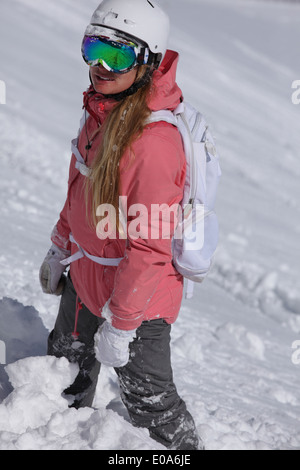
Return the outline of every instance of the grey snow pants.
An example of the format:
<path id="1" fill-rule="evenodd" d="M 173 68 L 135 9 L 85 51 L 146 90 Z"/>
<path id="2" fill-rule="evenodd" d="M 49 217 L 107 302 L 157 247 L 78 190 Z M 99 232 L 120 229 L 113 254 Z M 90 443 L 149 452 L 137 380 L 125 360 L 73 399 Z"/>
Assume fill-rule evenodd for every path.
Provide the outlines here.
<path id="1" fill-rule="evenodd" d="M 115 369 L 120 385 L 122 400 L 128 411 L 132 424 L 137 427 L 147 428 L 152 438 L 167 448 L 177 450 L 199 450 L 201 443 L 195 428 L 194 420 L 188 411 L 184 402 L 179 396 L 173 381 L 170 352 L 170 336 L 171 326 L 161 319 L 144 322 L 138 329 L 137 337 L 130 345 L 130 360 L 125 367 Z M 84 305 L 78 316 L 78 324 L 77 329 L 79 336 L 77 340 L 73 338 L 72 333 L 74 329 L 77 295 L 69 276 L 62 296 L 58 315 L 54 329 L 50 334 L 48 341 L 48 354 L 58 357 L 66 357 L 70 362 L 79 364 L 79 372 L 74 382 L 64 393 L 72 399 L 72 406 L 76 408 L 92 406 L 101 365 L 96 359 L 94 351 L 94 336 L 97 330 L 104 320 L 93 315 Z"/>

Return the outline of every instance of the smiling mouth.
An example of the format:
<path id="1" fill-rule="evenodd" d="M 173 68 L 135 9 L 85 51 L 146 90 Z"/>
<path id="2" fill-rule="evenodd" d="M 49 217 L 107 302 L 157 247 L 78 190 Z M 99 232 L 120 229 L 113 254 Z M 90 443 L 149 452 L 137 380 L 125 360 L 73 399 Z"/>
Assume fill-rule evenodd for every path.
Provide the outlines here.
<path id="1" fill-rule="evenodd" d="M 96 76 L 98 80 L 102 81 L 106 81 L 109 82 L 114 81 L 114 78 L 110 77 L 106 77 L 99 74 L 96 75 Z"/>

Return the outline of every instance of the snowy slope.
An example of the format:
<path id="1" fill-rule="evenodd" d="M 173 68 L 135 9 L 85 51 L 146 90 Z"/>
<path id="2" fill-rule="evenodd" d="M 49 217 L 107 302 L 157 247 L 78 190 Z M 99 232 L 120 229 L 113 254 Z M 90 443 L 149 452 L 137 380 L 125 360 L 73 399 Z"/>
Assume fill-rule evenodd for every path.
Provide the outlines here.
<path id="1" fill-rule="evenodd" d="M 173 368 L 178 389 L 190 408 L 208 449 L 300 449 L 299 365 L 292 362 L 292 343 L 300 339 L 299 246 L 300 106 L 292 105 L 290 84 L 300 76 L 297 46 L 300 38 L 300 4 L 243 0 L 163 0 L 173 22 L 170 46 L 181 53 L 178 81 L 187 99 L 200 109 L 212 126 L 221 156 L 223 176 L 218 199 L 218 211 L 221 229 L 220 244 L 213 271 L 205 283 L 197 287 L 193 301 L 183 301 L 181 314 L 173 330 Z M 38 270 L 49 245 L 49 236 L 65 198 L 70 152 L 69 143 L 76 133 L 81 112 L 82 93 L 88 85 L 87 69 L 80 56 L 82 33 L 98 0 L 1 0 L 0 80 L 6 81 L 6 105 L 0 105 L 1 217 L 0 250 L 0 341 L 5 342 L 7 368 L 0 367 L 0 449 L 160 449 L 144 430 L 132 428 L 120 399 L 115 374 L 109 369 L 103 367 L 95 401 L 95 410 L 70 410 L 59 395 L 77 371 L 64 360 L 45 357 L 47 334 L 54 324 L 59 299 L 42 295 L 38 280 Z"/>

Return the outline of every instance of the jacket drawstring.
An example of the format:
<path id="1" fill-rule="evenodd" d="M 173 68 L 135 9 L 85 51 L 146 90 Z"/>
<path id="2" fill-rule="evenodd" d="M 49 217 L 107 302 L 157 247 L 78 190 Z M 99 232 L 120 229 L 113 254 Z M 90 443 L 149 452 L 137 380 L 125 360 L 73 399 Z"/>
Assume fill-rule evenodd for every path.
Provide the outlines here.
<path id="1" fill-rule="evenodd" d="M 74 331 L 72 334 L 72 338 L 73 336 L 74 340 L 77 340 L 79 336 L 79 334 L 77 331 L 78 321 L 80 309 L 81 311 L 83 307 L 83 305 L 81 301 L 79 301 L 79 297 L 77 295 L 76 300 L 76 309 L 75 320 Z"/>

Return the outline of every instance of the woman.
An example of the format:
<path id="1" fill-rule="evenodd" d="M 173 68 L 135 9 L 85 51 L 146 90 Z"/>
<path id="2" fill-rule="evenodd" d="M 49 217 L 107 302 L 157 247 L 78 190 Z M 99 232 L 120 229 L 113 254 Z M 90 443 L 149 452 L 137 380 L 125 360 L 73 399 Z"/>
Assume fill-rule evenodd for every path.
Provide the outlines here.
<path id="1" fill-rule="evenodd" d="M 70 168 L 67 200 L 51 238 L 53 244 L 40 270 L 41 284 L 45 293 L 62 295 L 58 318 L 49 338 L 49 354 L 59 357 L 63 356 L 79 364 L 80 371 L 74 383 L 64 392 L 73 407 L 92 406 L 101 363 L 115 368 L 120 383 L 122 399 L 135 426 L 148 428 L 152 438 L 169 448 L 190 450 L 202 448 L 196 431 L 194 421 L 176 390 L 173 380 L 170 356 L 170 330 L 178 315 L 182 298 L 183 280 L 172 265 L 172 238 L 175 228 L 175 220 L 170 220 L 170 237 L 151 237 L 151 210 L 155 204 L 171 207 L 182 200 L 186 166 L 181 138 L 177 129 L 166 122 L 146 124 L 151 112 L 163 109 L 175 110 L 183 97 L 175 81 L 178 53 L 166 51 L 170 20 L 156 3 L 145 0 L 104 0 L 96 10 L 86 31 L 82 47 L 83 57 L 90 67 L 91 86 L 84 95 L 84 125 L 79 137 L 76 149 L 84 161 L 84 171 L 73 153 Z M 116 216 L 115 222 L 105 224 L 106 230 L 100 230 L 105 213 L 100 208 L 114 207 Z M 105 266 L 105 260 L 118 258 L 120 262 L 114 266 Z M 70 265 L 70 271 L 66 280 L 61 260 Z M 119 211 L 119 200 L 123 203 L 122 212 L 127 224 Z M 141 206 L 145 210 L 142 219 L 138 210 Z"/>

